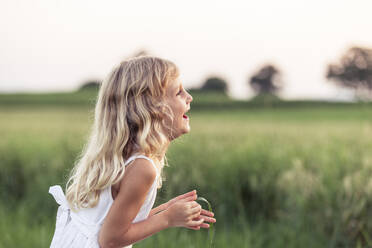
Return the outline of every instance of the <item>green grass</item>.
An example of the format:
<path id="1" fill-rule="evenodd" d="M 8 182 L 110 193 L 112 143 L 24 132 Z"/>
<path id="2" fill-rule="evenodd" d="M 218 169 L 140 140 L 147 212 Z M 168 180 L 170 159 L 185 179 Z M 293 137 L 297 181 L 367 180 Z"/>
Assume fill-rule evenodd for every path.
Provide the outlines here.
<path id="1" fill-rule="evenodd" d="M 168 153 L 169 167 L 165 168 L 166 180 L 157 197 L 157 204 L 196 188 L 199 195 L 208 199 L 212 205 L 217 219 L 215 237 L 215 247 L 355 247 L 359 243 L 363 247 L 370 247 L 367 240 L 372 238 L 371 213 L 372 197 L 372 108 L 367 104 L 293 103 L 283 103 L 264 107 L 245 102 L 238 108 L 232 108 L 236 102 L 220 98 L 210 98 L 202 108 L 196 96 L 190 114 L 191 132 L 177 140 L 171 146 Z M 26 108 L 29 95 L 5 100 L 0 95 L 0 233 L 0 247 L 48 247 L 53 233 L 57 205 L 47 192 L 50 185 L 63 184 L 88 135 L 93 118 L 93 101 L 76 95 L 64 98 L 78 99 L 75 104 L 58 100 L 58 96 L 49 96 Z M 204 247 L 208 238 L 208 230 L 196 231 L 178 228 L 163 231 L 139 243 L 135 247 L 174 247 L 177 240 L 177 247 Z M 232 106 L 206 108 L 222 101 L 229 101 Z"/>

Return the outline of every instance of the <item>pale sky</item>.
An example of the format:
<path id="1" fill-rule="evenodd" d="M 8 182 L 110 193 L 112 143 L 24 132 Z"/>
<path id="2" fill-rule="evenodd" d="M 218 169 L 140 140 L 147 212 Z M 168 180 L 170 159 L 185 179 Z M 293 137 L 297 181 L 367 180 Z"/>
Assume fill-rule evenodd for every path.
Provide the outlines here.
<path id="1" fill-rule="evenodd" d="M 325 80 L 326 67 L 331 62 L 336 62 L 349 47 L 355 45 L 372 47 L 372 1 L 368 0 L 272 0 L 240 1 L 196 0 L 180 1 L 162 0 L 152 1 L 41 0 L 0 0 L 0 92 L 28 92 L 65 91 L 74 90 L 84 81 L 90 79 L 101 79 L 121 60 L 141 49 L 145 49 L 154 55 L 172 60 L 179 66 L 184 87 L 198 86 L 209 76 L 214 75 L 222 77 L 229 82 L 230 94 L 237 97 L 250 95 L 247 83 L 249 77 L 264 63 L 274 63 L 282 72 L 282 79 L 286 86 L 282 93 L 285 98 L 321 98 L 338 99 L 347 98 L 350 94 L 346 91 L 338 89 Z"/>

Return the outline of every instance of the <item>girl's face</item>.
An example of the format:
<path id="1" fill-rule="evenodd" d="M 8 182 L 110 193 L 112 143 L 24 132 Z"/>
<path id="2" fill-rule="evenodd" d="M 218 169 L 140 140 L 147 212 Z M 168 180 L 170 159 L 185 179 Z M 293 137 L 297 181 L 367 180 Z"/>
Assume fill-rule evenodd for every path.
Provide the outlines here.
<path id="1" fill-rule="evenodd" d="M 190 108 L 190 103 L 193 99 L 191 95 L 184 89 L 179 79 L 177 79 L 170 83 L 166 91 L 166 101 L 168 105 L 171 109 L 173 113 L 173 122 L 170 120 L 166 120 L 166 124 L 172 127 L 172 132 L 169 138 L 174 139 L 190 131 L 189 118 L 186 113 Z"/>

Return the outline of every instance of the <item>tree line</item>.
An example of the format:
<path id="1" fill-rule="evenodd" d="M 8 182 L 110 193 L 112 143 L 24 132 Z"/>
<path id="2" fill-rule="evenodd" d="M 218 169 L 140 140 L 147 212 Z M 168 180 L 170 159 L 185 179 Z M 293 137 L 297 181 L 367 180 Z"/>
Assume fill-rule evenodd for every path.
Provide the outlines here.
<path id="1" fill-rule="evenodd" d="M 364 47 L 352 47 L 346 51 L 337 62 L 328 65 L 325 77 L 331 82 L 340 87 L 352 89 L 358 99 L 367 100 L 372 100 L 372 49 Z M 282 90 L 285 85 L 281 79 L 282 71 L 276 66 L 267 62 L 249 77 L 247 82 L 258 97 L 263 96 L 278 97 L 278 93 Z M 228 90 L 228 82 L 222 78 L 215 76 L 207 78 L 200 88 L 194 88 L 193 91 L 208 92 L 216 92 L 224 94 L 227 94 Z M 81 86 L 80 90 L 95 88 L 99 88 L 99 81 L 92 80 L 85 83 Z M 149 54 L 145 51 L 140 51 L 130 57 Z"/>

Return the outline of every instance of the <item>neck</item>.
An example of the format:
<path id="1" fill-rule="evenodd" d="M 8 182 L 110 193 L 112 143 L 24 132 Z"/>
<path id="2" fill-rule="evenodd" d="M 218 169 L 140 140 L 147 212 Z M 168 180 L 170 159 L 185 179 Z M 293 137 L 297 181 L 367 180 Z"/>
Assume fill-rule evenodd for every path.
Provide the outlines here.
<path id="1" fill-rule="evenodd" d="M 155 159 L 158 159 L 159 162 L 164 159 L 165 155 L 166 155 L 166 151 L 167 151 L 170 144 L 170 141 L 168 141 L 165 145 L 163 151 L 162 151 L 158 154 L 158 158 Z"/>

